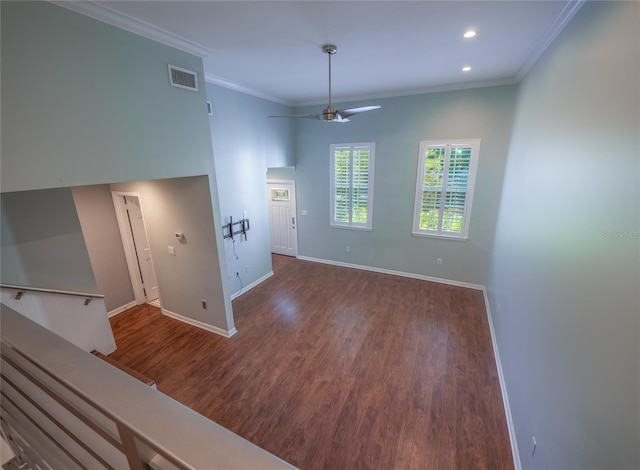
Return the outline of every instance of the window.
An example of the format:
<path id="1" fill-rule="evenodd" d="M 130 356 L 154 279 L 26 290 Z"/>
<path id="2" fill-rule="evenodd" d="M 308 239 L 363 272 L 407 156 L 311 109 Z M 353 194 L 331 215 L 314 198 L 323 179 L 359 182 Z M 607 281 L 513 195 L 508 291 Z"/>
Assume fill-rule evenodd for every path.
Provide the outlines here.
<path id="1" fill-rule="evenodd" d="M 438 141 L 421 141 L 420 147 L 419 161 L 413 227 L 412 234 L 422 236 L 435 236 L 448 238 L 467 239 L 468 233 L 474 180 L 479 151 L 480 139 L 474 140 Z"/>
<path id="2" fill-rule="evenodd" d="M 334 226 L 370 230 L 372 226 L 372 216 L 375 143 L 363 143 L 361 144 L 334 144 L 330 146 L 331 160 L 331 216 L 330 225 Z"/>
<path id="3" fill-rule="evenodd" d="M 282 201 L 286 202 L 290 200 L 289 191 L 289 189 L 285 188 L 279 188 L 277 189 L 271 189 L 270 194 L 271 192 L 271 201 Z"/>

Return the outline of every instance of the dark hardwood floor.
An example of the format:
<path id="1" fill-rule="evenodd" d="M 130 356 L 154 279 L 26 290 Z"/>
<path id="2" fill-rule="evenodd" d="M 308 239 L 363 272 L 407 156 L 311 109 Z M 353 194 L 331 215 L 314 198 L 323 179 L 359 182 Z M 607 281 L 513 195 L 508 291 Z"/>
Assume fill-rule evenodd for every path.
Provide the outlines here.
<path id="1" fill-rule="evenodd" d="M 111 357 L 156 381 L 159 390 L 301 469 L 513 469 L 511 450 L 482 293 L 475 290 L 309 262 L 281 256 L 273 256 L 274 276 L 232 302 L 238 334 L 227 339 L 163 316 L 156 307 L 138 306 L 111 319 L 118 349 Z"/>

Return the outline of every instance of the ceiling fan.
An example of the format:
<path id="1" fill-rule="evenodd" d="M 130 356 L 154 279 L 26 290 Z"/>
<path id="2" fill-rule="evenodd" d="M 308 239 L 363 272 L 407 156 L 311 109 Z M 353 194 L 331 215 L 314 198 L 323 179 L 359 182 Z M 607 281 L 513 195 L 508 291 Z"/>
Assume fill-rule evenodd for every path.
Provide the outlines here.
<path id="1" fill-rule="evenodd" d="M 377 105 L 339 110 L 335 109 L 332 105 L 331 94 L 331 56 L 337 52 L 337 48 L 335 45 L 327 44 L 322 47 L 322 51 L 328 55 L 329 71 L 329 101 L 328 105 L 321 113 L 317 113 L 305 115 L 289 115 L 267 116 L 271 117 L 303 118 L 321 120 L 327 122 L 348 122 L 350 117 L 357 114 L 373 110 L 379 109 L 382 107 Z"/>

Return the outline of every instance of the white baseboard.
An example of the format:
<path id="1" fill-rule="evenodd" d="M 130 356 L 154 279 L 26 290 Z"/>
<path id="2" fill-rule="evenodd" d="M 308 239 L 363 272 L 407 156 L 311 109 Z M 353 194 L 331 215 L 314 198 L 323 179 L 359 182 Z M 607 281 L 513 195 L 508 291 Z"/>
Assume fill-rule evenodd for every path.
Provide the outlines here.
<path id="1" fill-rule="evenodd" d="M 161 312 L 165 315 L 172 318 L 207 331 L 215 333 L 224 337 L 229 338 L 238 332 L 235 327 L 228 331 L 200 321 L 181 315 L 166 309 L 162 307 Z"/>
<path id="2" fill-rule="evenodd" d="M 513 420 L 510 407 L 507 390 L 501 363 L 498 346 L 495 334 L 488 297 L 486 288 L 482 287 L 485 305 L 495 359 L 503 401 L 512 451 L 515 470 L 521 470 L 522 468 Z"/>
<path id="3" fill-rule="evenodd" d="M 322 259 L 304 256 L 297 256 L 297 259 L 332 265 L 336 266 L 362 270 L 386 274 L 433 282 L 478 290 L 484 290 L 484 286 L 482 285 L 463 282 L 434 277 L 423 275 L 392 270 L 381 268 L 367 266 Z"/>
<path id="4" fill-rule="evenodd" d="M 137 305 L 135 300 L 124 305 L 112 310 L 107 313 L 109 318 L 110 318 L 124 311 Z"/>
<path id="5" fill-rule="evenodd" d="M 270 271 L 270 272 L 248 285 L 242 288 L 241 290 L 237 291 L 230 296 L 230 300 L 233 300 L 255 287 L 267 279 L 274 275 L 273 271 Z"/>

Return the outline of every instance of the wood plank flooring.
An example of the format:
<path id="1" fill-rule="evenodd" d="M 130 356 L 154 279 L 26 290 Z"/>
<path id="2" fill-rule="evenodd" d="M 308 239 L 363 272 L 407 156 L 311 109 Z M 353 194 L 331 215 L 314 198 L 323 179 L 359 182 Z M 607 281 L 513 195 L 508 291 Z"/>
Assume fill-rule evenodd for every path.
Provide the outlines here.
<path id="1" fill-rule="evenodd" d="M 111 319 L 118 349 L 110 357 L 156 380 L 160 391 L 302 469 L 513 469 L 511 450 L 482 293 L 474 290 L 315 263 L 273 255 L 274 276 L 232 302 L 238 333 L 229 340 L 164 316 L 153 306 L 138 306 Z"/>

